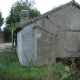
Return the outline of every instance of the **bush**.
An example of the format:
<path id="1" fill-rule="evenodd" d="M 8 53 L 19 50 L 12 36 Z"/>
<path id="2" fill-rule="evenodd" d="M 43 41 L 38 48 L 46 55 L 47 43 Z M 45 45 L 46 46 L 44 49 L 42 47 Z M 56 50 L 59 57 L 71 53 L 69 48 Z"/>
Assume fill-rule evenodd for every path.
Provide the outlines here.
<path id="1" fill-rule="evenodd" d="M 11 31 L 9 29 L 5 28 L 3 32 L 3 38 L 4 42 L 10 42 L 11 40 Z"/>
<path id="2" fill-rule="evenodd" d="M 4 32 L 0 31 L 0 42 L 3 42 L 3 33 Z"/>

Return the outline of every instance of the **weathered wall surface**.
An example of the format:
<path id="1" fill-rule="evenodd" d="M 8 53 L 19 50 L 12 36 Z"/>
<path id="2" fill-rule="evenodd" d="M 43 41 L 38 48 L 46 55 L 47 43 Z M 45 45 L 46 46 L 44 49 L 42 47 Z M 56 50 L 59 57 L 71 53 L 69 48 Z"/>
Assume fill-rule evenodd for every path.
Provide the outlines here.
<path id="1" fill-rule="evenodd" d="M 53 64 L 55 62 L 55 58 L 54 45 L 54 36 L 51 34 L 42 30 L 37 28 L 36 33 L 36 37 L 34 37 L 38 40 L 35 42 L 37 42 L 36 46 L 37 44 L 37 65 L 49 64 Z"/>
<path id="2" fill-rule="evenodd" d="M 59 26 L 60 27 L 60 31 L 55 39 L 55 50 L 57 51 L 55 51 L 57 55 L 55 56 L 58 57 L 65 57 L 76 56 L 78 55 L 74 55 L 78 53 L 78 45 L 79 39 L 78 41 L 79 36 L 78 33 L 80 33 L 76 30 L 80 30 L 80 15 L 79 17 L 80 13 L 80 11 L 77 7 L 70 5 L 72 6 L 69 6 L 61 10 L 56 12 L 57 13 L 53 13 L 51 16 L 51 19 L 54 20 L 54 24 L 55 26 Z M 53 15 L 53 19 L 52 17 Z"/>
<path id="3" fill-rule="evenodd" d="M 26 27 L 24 27 L 25 28 L 20 31 L 21 35 L 19 35 L 19 33 L 18 33 L 18 43 L 19 45 L 18 44 L 19 48 L 18 48 L 19 50 L 18 50 L 18 54 L 21 61 L 20 61 L 23 66 L 28 66 L 29 65 L 29 63 L 31 63 L 34 62 L 34 47 L 33 44 L 34 44 L 34 39 L 33 39 L 33 26 L 34 24 L 32 24 Z M 20 42 L 20 40 L 22 41 Z M 20 36 L 21 36 L 21 39 Z M 21 43 L 23 43 L 21 44 Z M 21 48 L 20 48 L 21 47 Z"/>
<path id="4" fill-rule="evenodd" d="M 54 39 L 54 43 L 55 47 L 54 46 L 55 50 L 56 58 L 63 57 L 78 56 L 73 54 L 77 54 L 78 52 L 78 47 L 80 46 L 79 42 L 80 43 L 79 39 L 80 40 L 79 34 L 80 32 L 79 33 L 80 27 L 80 9 L 77 8 L 77 7 L 70 5 L 71 6 L 67 6 L 66 8 L 59 10 L 55 12 L 50 15 L 49 16 L 50 20 L 46 18 L 46 17 L 42 19 L 37 21 L 36 24 L 38 26 L 54 34 L 55 35 Z M 51 20 L 53 23 L 53 24 L 49 21 Z"/>
<path id="5" fill-rule="evenodd" d="M 29 63 L 33 63 L 34 61 L 34 40 L 33 27 L 34 24 L 32 24 L 26 27 L 24 27 L 24 29 L 22 31 L 22 43 L 23 55 L 23 59 L 24 61 L 22 62 L 26 62 L 23 64 L 29 65 Z"/>
<path id="6" fill-rule="evenodd" d="M 22 58 L 22 36 L 21 31 L 17 33 L 17 53 L 19 58 L 19 62 L 22 64 L 23 63 Z"/>

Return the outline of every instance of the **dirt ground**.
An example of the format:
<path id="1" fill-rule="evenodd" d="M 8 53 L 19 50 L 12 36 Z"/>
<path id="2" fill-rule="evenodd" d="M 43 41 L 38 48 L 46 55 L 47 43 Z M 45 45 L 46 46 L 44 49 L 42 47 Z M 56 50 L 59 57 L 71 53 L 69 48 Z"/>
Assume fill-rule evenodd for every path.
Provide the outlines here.
<path id="1" fill-rule="evenodd" d="M 12 43 L 0 43 L 0 50 L 2 50 L 12 48 Z"/>

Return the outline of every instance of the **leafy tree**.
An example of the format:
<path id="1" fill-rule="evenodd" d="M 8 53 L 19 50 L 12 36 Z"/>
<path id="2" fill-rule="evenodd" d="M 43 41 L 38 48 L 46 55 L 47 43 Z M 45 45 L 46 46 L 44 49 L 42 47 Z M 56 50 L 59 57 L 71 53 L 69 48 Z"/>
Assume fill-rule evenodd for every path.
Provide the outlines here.
<path id="1" fill-rule="evenodd" d="M 0 28 L 2 26 L 4 18 L 3 20 L 2 16 L 2 13 L 0 11 Z"/>
<path id="2" fill-rule="evenodd" d="M 10 12 L 10 14 L 6 19 L 6 23 L 8 27 L 11 27 L 12 22 L 14 27 L 15 25 L 15 27 L 19 25 L 20 21 L 20 14 L 21 10 L 28 10 L 30 15 L 30 19 L 31 19 L 40 15 L 40 13 L 37 9 L 33 7 L 34 3 L 34 1 L 29 2 L 28 0 L 24 1 L 20 1 L 22 0 L 18 1 L 12 5 Z"/>

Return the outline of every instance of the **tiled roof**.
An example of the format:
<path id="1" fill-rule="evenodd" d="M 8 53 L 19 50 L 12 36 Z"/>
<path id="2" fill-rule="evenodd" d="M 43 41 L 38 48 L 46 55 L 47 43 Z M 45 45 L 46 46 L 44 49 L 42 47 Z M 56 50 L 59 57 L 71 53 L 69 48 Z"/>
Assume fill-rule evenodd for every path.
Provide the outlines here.
<path id="1" fill-rule="evenodd" d="M 67 7 L 67 6 L 71 5 L 75 6 L 80 9 L 80 5 L 76 2 L 75 1 L 71 1 L 67 3 L 58 7 L 56 7 L 56 8 L 49 11 L 35 18 L 24 23 L 19 26 L 18 28 L 22 28 L 28 25 L 29 24 L 36 22 L 36 21 L 41 19 L 49 15 L 50 14 L 51 14 L 62 9 Z"/>

